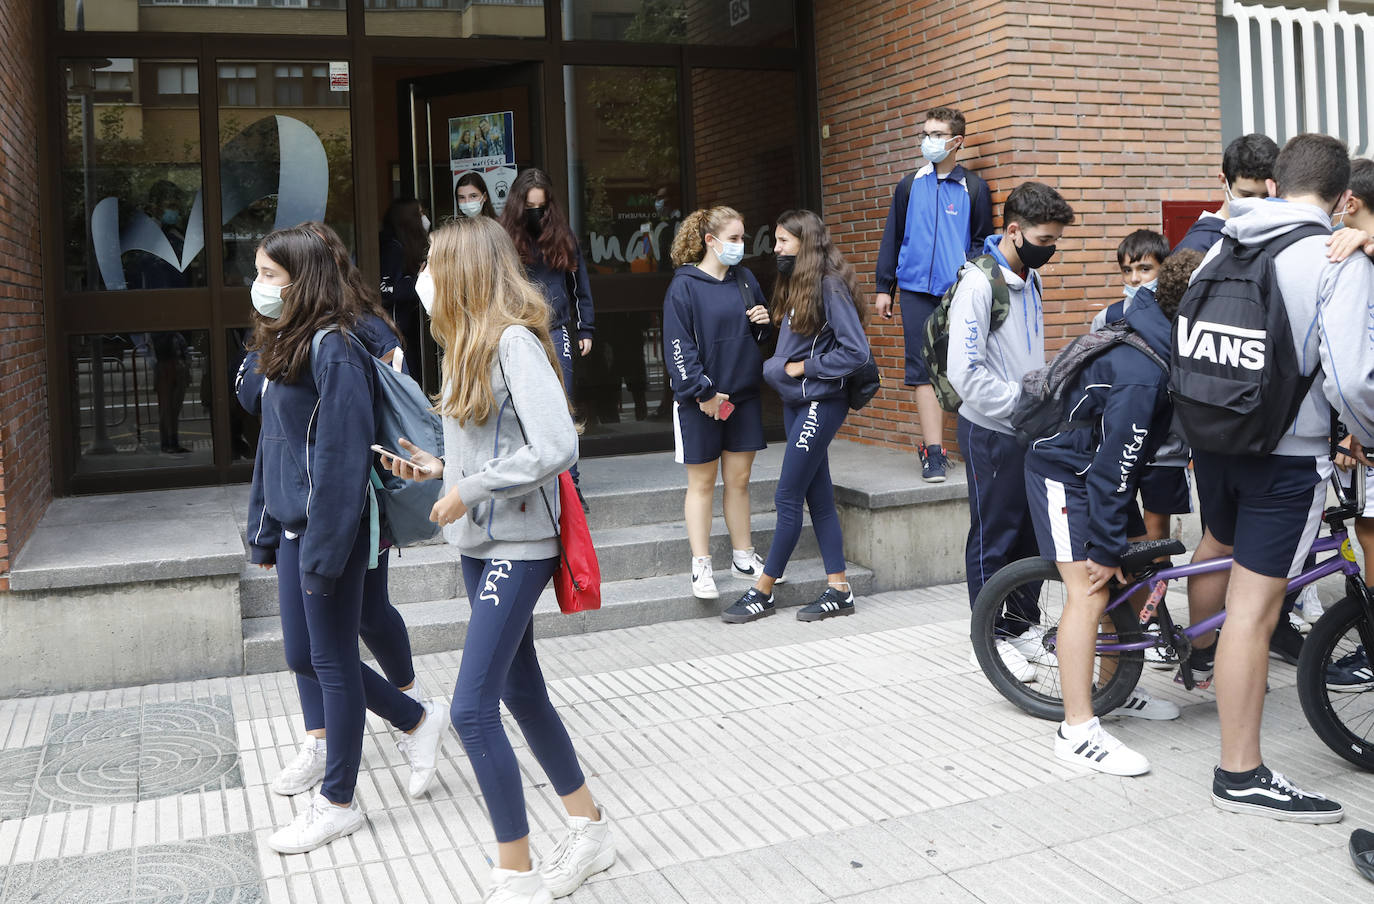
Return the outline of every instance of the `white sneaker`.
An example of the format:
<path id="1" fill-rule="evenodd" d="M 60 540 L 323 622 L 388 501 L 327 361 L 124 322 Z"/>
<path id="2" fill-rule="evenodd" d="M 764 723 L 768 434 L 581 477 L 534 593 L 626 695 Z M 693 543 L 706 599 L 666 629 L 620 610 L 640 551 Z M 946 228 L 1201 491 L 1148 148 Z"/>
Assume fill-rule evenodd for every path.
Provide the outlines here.
<path id="1" fill-rule="evenodd" d="M 1055 737 L 1054 750 L 1057 758 L 1109 774 L 1121 776 L 1137 776 L 1150 770 L 1149 762 L 1144 756 L 1129 748 L 1102 728 L 1098 719 L 1094 718 L 1080 726 L 1069 726 L 1061 721 Z"/>
<path id="2" fill-rule="evenodd" d="M 554 897 L 545 882 L 537 862 L 532 862 L 532 870 L 525 872 L 493 868 L 490 881 L 490 887 L 482 899 L 485 904 L 552 904 Z"/>
<path id="3" fill-rule="evenodd" d="M 1126 702 L 1116 709 L 1111 714 L 1157 721 L 1175 720 L 1180 714 L 1179 706 L 1170 701 L 1154 698 L 1142 689 L 1136 688 Z"/>
<path id="4" fill-rule="evenodd" d="M 422 703 L 425 713 L 423 720 L 412 734 L 404 735 L 397 741 L 397 748 L 408 760 L 411 770 L 408 786 L 408 794 L 413 799 L 418 799 L 430 788 L 437 774 L 437 762 L 448 723 L 438 699 Z"/>
<path id="5" fill-rule="evenodd" d="M 544 881 L 555 899 L 570 895 L 590 876 L 607 869 L 616 861 L 616 847 L 604 808 L 598 807 L 601 811 L 601 820 L 594 822 L 584 817 L 568 817 L 568 833 L 553 850 L 542 867 Z"/>
<path id="6" fill-rule="evenodd" d="M 365 821 L 365 816 L 356 799 L 347 807 L 338 807 L 318 792 L 289 825 L 273 833 L 268 840 L 269 847 L 281 854 L 307 853 L 314 850 L 329 842 L 349 835 L 361 828 Z"/>
<path id="7" fill-rule="evenodd" d="M 1057 667 L 1057 658 L 1056 654 L 1046 649 L 1043 642 L 1046 632 L 1044 628 L 1038 625 L 1033 625 L 1018 637 L 1010 638 L 1007 642 L 1016 649 L 1027 662 Z"/>
<path id="8" fill-rule="evenodd" d="M 765 564 L 761 557 L 756 554 L 753 546 L 742 550 L 732 550 L 732 568 L 735 575 L 753 581 L 762 575 Z M 786 576 L 779 576 L 774 581 L 774 585 L 786 583 Z"/>
<path id="9" fill-rule="evenodd" d="M 709 556 L 703 557 L 694 557 L 692 561 L 692 593 L 695 598 L 707 600 L 714 600 L 719 598 L 719 593 L 714 578 L 711 560 Z"/>
<path id="10" fill-rule="evenodd" d="M 285 796 L 295 795 L 311 789 L 320 784 L 324 777 L 326 769 L 326 740 L 307 735 L 304 739 L 298 754 L 278 773 L 269 786 L 274 793 Z"/>
<path id="11" fill-rule="evenodd" d="M 1034 683 L 1037 677 L 1035 669 L 1020 653 L 1011 643 L 1004 639 L 997 639 L 995 646 L 1004 664 L 1015 678 L 1024 683 Z M 974 651 L 970 655 L 969 664 L 977 670 L 981 666 Z"/>
<path id="12" fill-rule="evenodd" d="M 423 697 L 422 692 L 417 680 L 413 682 L 410 688 L 402 691 L 406 696 L 423 705 L 425 701 Z"/>
<path id="13" fill-rule="evenodd" d="M 1299 593 L 1293 612 L 1296 613 L 1300 612 L 1302 621 L 1309 625 L 1315 624 L 1324 613 L 1324 606 L 1317 591 L 1316 584 L 1312 583 L 1304 587 Z"/>
<path id="14" fill-rule="evenodd" d="M 1291 628 L 1301 634 L 1310 631 L 1312 626 L 1306 621 L 1296 607 L 1290 610 L 1287 617 Z"/>

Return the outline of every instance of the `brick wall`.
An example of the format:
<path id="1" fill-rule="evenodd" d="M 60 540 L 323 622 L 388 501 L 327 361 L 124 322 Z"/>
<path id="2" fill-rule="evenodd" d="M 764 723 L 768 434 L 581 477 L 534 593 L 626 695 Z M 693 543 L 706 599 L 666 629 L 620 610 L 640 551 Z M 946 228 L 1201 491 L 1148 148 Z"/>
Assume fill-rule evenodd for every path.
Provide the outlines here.
<path id="1" fill-rule="evenodd" d="M 990 181 L 999 229 L 1001 204 L 1014 185 L 1031 177 L 1055 185 L 1075 208 L 1079 221 L 1067 231 L 1058 257 L 1045 269 L 1047 345 L 1056 349 L 1083 329 L 1096 309 L 1120 296 L 1114 250 L 1121 237 L 1139 227 L 1161 230 L 1161 200 L 1211 197 L 1221 155 L 1215 10 L 1211 5 L 1174 0 L 1151 0 L 1130 7 L 1103 0 L 1017 4 L 1001 0 L 816 0 L 816 35 L 820 122 L 831 129 L 820 150 L 824 212 L 841 247 L 864 276 L 869 291 L 892 189 L 901 177 L 922 164 L 915 135 L 931 106 L 957 106 L 968 118 L 968 148 L 959 159 Z M 886 384 L 875 404 L 848 419 L 847 437 L 884 445 L 909 446 L 916 429 L 914 394 L 902 385 L 902 332 L 899 318 L 889 323 L 875 320 L 868 331 Z"/>
<path id="2" fill-rule="evenodd" d="M 38 233 L 39 228 L 38 117 L 41 93 L 36 85 L 34 5 L 26 0 L 0 0 L 0 350 L 0 502 L 0 590 L 8 590 L 8 573 L 13 554 L 21 548 L 51 498 L 51 474 L 47 409 L 44 324 Z"/>

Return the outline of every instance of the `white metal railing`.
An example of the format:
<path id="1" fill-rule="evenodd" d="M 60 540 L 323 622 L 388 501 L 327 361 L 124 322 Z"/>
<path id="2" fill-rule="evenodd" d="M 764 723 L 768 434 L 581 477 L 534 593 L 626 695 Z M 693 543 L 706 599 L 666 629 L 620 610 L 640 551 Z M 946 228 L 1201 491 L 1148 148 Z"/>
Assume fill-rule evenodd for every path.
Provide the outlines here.
<path id="1" fill-rule="evenodd" d="M 1374 105 L 1368 102 L 1366 70 L 1374 69 L 1374 15 L 1339 11 L 1332 2 L 1325 11 L 1249 5 L 1230 0 L 1222 0 L 1221 15 L 1236 22 L 1239 57 L 1239 85 L 1242 132 L 1260 131 L 1280 142 L 1301 132 L 1321 132 L 1344 139 L 1354 155 L 1366 155 L 1374 141 Z M 1282 112 L 1276 88 L 1278 79 L 1282 79 Z M 1254 84 L 1256 52 L 1258 56 L 1259 88 Z M 1263 119 L 1257 121 L 1257 105 Z M 1366 64 L 1359 66 L 1361 52 Z"/>

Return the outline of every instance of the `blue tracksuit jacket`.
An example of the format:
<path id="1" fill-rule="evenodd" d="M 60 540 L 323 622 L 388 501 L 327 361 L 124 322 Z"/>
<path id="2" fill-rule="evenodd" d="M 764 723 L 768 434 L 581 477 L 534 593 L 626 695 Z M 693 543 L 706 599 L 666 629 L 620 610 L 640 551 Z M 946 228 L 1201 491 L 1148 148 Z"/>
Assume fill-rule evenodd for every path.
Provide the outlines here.
<path id="1" fill-rule="evenodd" d="M 986 182 L 974 173 L 956 165 L 946 178 L 938 178 L 933 165 L 927 164 L 915 173 L 903 178 L 895 189 L 879 251 L 876 273 L 877 291 L 891 295 L 898 287 L 904 291 L 941 295 L 954 283 L 963 264 L 981 252 L 985 239 L 994 232 L 990 192 Z"/>

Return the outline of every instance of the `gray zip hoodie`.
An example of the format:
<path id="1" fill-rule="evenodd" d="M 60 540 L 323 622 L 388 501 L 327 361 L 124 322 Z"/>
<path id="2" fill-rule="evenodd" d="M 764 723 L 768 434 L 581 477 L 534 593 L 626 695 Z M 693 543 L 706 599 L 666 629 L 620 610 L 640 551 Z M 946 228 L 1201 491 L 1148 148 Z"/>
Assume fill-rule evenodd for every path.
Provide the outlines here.
<path id="1" fill-rule="evenodd" d="M 1360 252 L 1337 264 L 1327 260 L 1326 238 L 1319 235 L 1298 241 L 1276 257 L 1276 278 L 1284 300 L 1301 370 L 1306 376 L 1318 368 L 1322 370 L 1274 454 L 1300 456 L 1325 456 L 1329 453 L 1330 410 L 1334 407 L 1343 424 L 1365 445 L 1374 444 L 1374 263 Z M 1308 223 L 1331 227 L 1330 213 L 1317 207 L 1275 199 L 1237 199 L 1231 203 L 1232 217 L 1227 220 L 1222 232 L 1245 244 L 1263 243 Z M 1203 267 L 1220 252 L 1220 242 L 1207 253 Z"/>
<path id="2" fill-rule="evenodd" d="M 539 492 L 543 490 L 555 519 L 559 513 L 557 476 L 577 461 L 578 439 L 559 374 L 554 370 L 536 336 L 525 327 L 512 325 L 501 334 L 498 351 L 501 366 L 493 359 L 490 378 L 497 408 L 482 425 L 471 422 L 460 425 L 456 418 L 444 416 L 445 462 L 445 493 L 456 487 L 469 512 L 460 520 L 444 529 L 445 538 L 464 555 L 482 559 L 537 560 L 558 556 L 557 529 Z M 510 385 L 502 377 L 502 367 Z"/>

